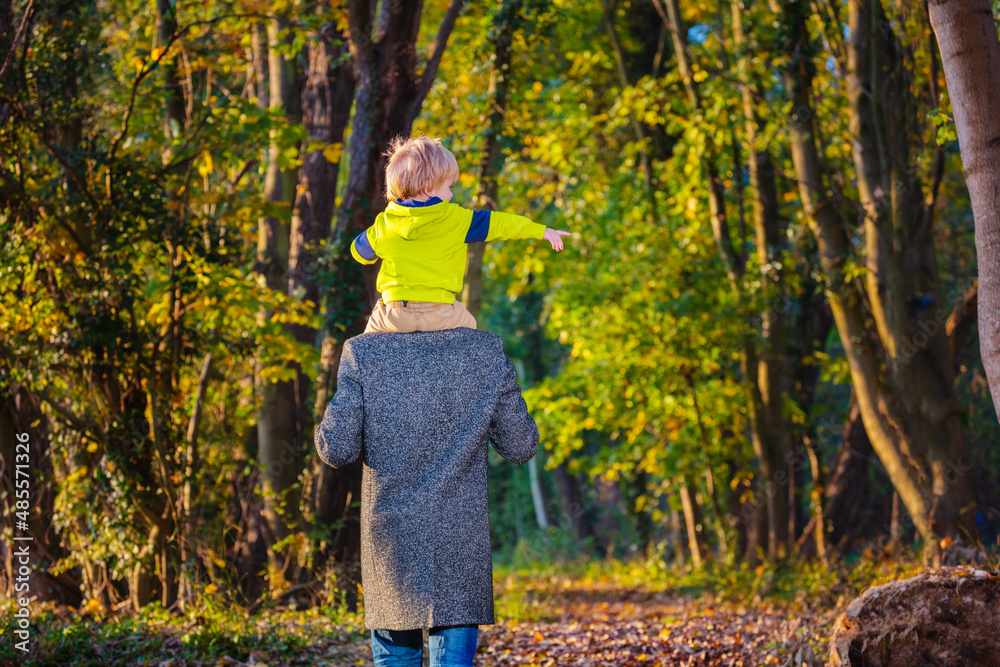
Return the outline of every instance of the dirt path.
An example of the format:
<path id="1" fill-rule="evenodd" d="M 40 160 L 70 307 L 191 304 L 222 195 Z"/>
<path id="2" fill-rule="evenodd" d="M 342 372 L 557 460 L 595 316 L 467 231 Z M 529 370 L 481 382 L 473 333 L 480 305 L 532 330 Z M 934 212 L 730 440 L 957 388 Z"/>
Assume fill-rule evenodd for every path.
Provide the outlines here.
<path id="1" fill-rule="evenodd" d="M 480 629 L 480 649 L 475 658 L 475 667 L 671 667 L 675 666 L 748 667 L 777 665 L 783 667 L 818 667 L 824 663 L 826 631 L 833 615 L 820 616 L 807 612 L 786 613 L 767 608 L 744 609 L 703 597 L 685 596 L 675 592 L 650 593 L 638 590 L 580 587 L 575 581 L 571 588 L 526 591 L 530 603 L 533 598 L 551 620 L 530 622 L 502 621 Z M 373 666 L 370 642 L 363 637 L 347 644 L 317 646 L 313 664 L 326 667 L 352 665 Z"/>
<path id="2" fill-rule="evenodd" d="M 685 665 L 728 666 L 785 665 L 821 665 L 823 661 L 814 655 L 823 649 L 815 637 L 826 620 L 810 614 L 783 614 L 742 610 L 718 611 L 702 606 L 692 599 L 666 593 L 649 594 L 637 591 L 597 591 L 575 590 L 555 595 L 561 617 L 557 622 L 502 623 L 482 629 L 485 646 L 477 655 L 476 666 L 505 667 L 518 665 L 643 667 Z"/>

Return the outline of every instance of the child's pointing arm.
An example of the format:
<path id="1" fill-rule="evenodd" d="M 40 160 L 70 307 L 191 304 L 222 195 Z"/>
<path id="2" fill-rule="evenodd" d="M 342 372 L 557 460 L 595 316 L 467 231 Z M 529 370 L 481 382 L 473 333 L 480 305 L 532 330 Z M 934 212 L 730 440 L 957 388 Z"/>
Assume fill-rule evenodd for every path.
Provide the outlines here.
<path id="1" fill-rule="evenodd" d="M 466 238 L 466 243 L 482 241 L 526 239 L 548 240 L 554 249 L 560 252 L 563 248 L 562 236 L 570 236 L 571 232 L 551 229 L 524 216 L 497 211 L 474 210 L 472 220 Z"/>

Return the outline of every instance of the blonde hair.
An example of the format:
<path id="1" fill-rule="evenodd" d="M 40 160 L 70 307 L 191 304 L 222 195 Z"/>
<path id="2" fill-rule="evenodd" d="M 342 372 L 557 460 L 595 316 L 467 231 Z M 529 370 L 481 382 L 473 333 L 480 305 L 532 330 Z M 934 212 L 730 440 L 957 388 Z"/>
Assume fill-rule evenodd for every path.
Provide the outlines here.
<path id="1" fill-rule="evenodd" d="M 398 136 L 391 141 L 385 154 L 389 159 L 386 168 L 386 196 L 388 201 L 415 197 L 436 189 L 440 186 L 453 182 L 459 178 L 460 172 L 455 156 L 436 139 L 425 136 L 414 136 L 408 137 Z"/>

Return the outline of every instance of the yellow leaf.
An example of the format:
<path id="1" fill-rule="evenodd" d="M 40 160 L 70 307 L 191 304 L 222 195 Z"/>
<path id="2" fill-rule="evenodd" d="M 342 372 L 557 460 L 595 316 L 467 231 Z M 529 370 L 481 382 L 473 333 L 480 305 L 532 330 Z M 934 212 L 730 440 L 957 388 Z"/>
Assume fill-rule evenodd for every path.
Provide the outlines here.
<path id="1" fill-rule="evenodd" d="M 940 540 L 940 549 L 946 549 L 952 545 L 953 541 L 949 535 Z"/>
<path id="2" fill-rule="evenodd" d="M 696 82 L 701 82 L 707 79 L 708 74 L 705 70 L 701 70 L 694 73 L 692 77 Z"/>
<path id="3" fill-rule="evenodd" d="M 161 55 L 166 51 L 166 47 L 161 46 L 154 49 L 151 53 L 151 61 L 155 61 L 160 58 Z"/>
<path id="4" fill-rule="evenodd" d="M 540 93 L 543 89 L 543 84 L 539 81 L 535 81 L 533 85 L 532 86 L 532 90 L 536 93 Z"/>
<path id="5" fill-rule="evenodd" d="M 331 163 L 339 163 L 343 152 L 342 149 L 342 143 L 334 143 L 326 146 L 322 151 L 325 158 Z"/>
<path id="6" fill-rule="evenodd" d="M 213 170 L 213 164 L 212 159 L 210 153 L 205 152 L 201 163 L 198 168 L 198 172 L 204 177 L 211 173 Z"/>
<path id="7" fill-rule="evenodd" d="M 218 591 L 218 587 L 214 584 L 209 584 L 205 589 L 205 593 L 209 595 L 213 594 Z"/>
<path id="8" fill-rule="evenodd" d="M 542 641 L 544 639 L 543 635 L 539 632 L 535 632 L 534 634 L 534 638 L 538 641 Z"/>

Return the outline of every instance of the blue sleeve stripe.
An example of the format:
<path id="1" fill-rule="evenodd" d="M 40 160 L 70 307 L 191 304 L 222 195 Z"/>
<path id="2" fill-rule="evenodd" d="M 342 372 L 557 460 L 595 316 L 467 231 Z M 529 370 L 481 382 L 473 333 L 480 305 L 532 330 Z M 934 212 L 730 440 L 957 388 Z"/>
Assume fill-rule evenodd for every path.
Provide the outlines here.
<path id="1" fill-rule="evenodd" d="M 487 210 L 474 210 L 472 213 L 472 221 L 465 240 L 466 243 L 485 241 L 488 235 L 491 211 Z"/>
<path id="2" fill-rule="evenodd" d="M 378 258 L 367 237 L 367 230 L 361 233 L 355 238 L 354 243 L 359 255 L 368 261 L 373 261 Z"/>

